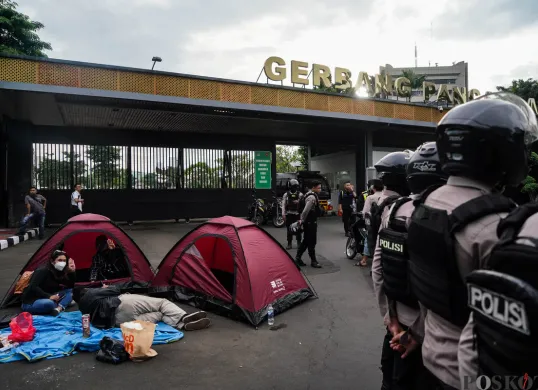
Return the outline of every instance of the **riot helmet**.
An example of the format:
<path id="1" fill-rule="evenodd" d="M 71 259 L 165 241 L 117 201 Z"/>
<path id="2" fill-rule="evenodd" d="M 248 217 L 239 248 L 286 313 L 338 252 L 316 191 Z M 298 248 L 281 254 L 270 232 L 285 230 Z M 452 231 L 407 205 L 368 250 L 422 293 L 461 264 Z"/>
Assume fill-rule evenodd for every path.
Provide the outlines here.
<path id="1" fill-rule="evenodd" d="M 429 187 L 436 184 L 445 184 L 449 175 L 443 172 L 438 153 L 436 143 L 432 141 L 420 145 L 410 159 L 406 169 L 407 175 L 407 184 L 412 194 L 417 194 Z"/>
<path id="2" fill-rule="evenodd" d="M 500 92 L 485 95 L 467 103 L 457 106 L 449 111 L 437 125 L 437 146 L 443 170 L 450 175 L 473 178 L 494 185 L 517 186 L 528 174 L 528 161 L 530 154 L 530 145 L 538 139 L 538 126 L 535 114 L 527 103 L 519 97 L 510 93 Z"/>
<path id="3" fill-rule="evenodd" d="M 299 187 L 299 183 L 298 180 L 294 179 L 291 179 L 289 182 L 289 187 L 292 193 L 298 192 L 297 191 Z"/>
<path id="4" fill-rule="evenodd" d="M 384 186 L 389 190 L 394 191 L 402 195 L 406 195 L 408 192 L 406 181 L 406 168 L 412 155 L 411 151 L 406 151 L 402 152 L 395 152 L 388 154 L 378 161 L 374 166 L 376 170 L 378 179 L 380 179 Z"/>

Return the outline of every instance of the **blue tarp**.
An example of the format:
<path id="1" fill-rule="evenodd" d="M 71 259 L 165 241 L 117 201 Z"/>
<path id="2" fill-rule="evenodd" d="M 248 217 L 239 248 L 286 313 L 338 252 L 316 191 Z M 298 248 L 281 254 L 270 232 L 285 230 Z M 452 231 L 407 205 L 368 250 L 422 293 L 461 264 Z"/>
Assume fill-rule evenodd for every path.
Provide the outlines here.
<path id="1" fill-rule="evenodd" d="M 95 352 L 100 349 L 99 344 L 102 338 L 106 336 L 119 340 L 123 340 L 121 330 L 117 328 L 102 330 L 92 327 L 90 338 L 84 338 L 82 334 L 82 320 L 80 311 L 65 312 L 56 317 L 46 316 L 33 316 L 33 322 L 36 332 L 34 339 L 30 342 L 21 343 L 18 347 L 0 353 L 0 363 L 6 363 L 25 359 L 31 362 L 41 359 L 53 359 L 68 356 L 76 353 L 76 351 Z M 163 323 L 159 323 L 156 328 L 153 345 L 172 343 L 179 340 L 184 336 L 182 332 Z M 0 335 L 6 335 L 11 333 L 10 328 L 0 331 Z"/>

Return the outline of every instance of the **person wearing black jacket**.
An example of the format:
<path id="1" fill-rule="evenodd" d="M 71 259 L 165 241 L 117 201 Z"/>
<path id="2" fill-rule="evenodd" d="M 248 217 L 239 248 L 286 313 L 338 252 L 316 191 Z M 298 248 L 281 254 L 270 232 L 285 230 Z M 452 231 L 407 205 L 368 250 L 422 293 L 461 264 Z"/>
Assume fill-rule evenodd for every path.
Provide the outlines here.
<path id="1" fill-rule="evenodd" d="M 28 285 L 24 290 L 22 296 L 22 310 L 34 314 L 48 314 L 56 316 L 63 311 L 72 301 L 72 292 L 76 279 L 76 269 L 74 261 L 63 251 L 55 250 L 47 264 L 35 270 L 32 275 Z"/>
<path id="2" fill-rule="evenodd" d="M 98 328 L 107 329 L 131 321 L 138 320 L 156 323 L 161 321 L 173 327 L 187 331 L 204 329 L 210 326 L 211 322 L 206 313 L 202 311 L 188 314 L 176 305 L 166 299 L 155 298 L 142 295 L 123 293 L 120 287 L 105 285 L 101 288 L 84 288 L 75 292 L 75 298 L 82 314 L 89 314 L 91 324 Z"/>

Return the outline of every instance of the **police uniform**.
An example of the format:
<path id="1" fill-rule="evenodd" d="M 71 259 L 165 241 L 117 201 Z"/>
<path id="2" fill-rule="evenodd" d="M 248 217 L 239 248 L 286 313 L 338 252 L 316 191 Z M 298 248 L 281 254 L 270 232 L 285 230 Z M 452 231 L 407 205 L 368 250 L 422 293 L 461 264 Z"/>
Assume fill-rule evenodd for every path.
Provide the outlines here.
<path id="1" fill-rule="evenodd" d="M 346 235 L 349 233 L 350 224 L 350 220 L 354 207 L 356 207 L 357 198 L 355 192 L 353 191 L 350 192 L 346 190 L 342 190 L 339 194 L 338 204 L 342 206 L 342 219 L 344 226 L 344 228 Z"/>
<path id="2" fill-rule="evenodd" d="M 311 258 L 311 266 L 315 268 L 321 268 L 316 258 L 315 249 L 317 241 L 317 220 L 320 214 L 321 214 L 319 206 L 319 199 L 317 193 L 310 191 L 308 191 L 304 198 L 305 205 L 300 217 L 304 231 L 304 235 L 303 240 L 297 251 L 296 262 L 300 266 L 307 265 L 300 259 L 306 250 L 308 250 L 309 257 Z"/>
<path id="3" fill-rule="evenodd" d="M 460 370 L 468 372 L 476 354 L 465 348 L 458 350 L 459 341 L 470 315 L 465 277 L 475 270 L 485 267 L 491 251 L 498 241 L 496 231 L 500 220 L 517 207 L 514 203 L 494 191 L 495 184 L 514 185 L 523 180 L 528 169 L 526 154 L 529 141 L 538 138 L 538 128 L 535 115 L 523 100 L 511 94 L 499 93 L 483 97 L 451 109 L 437 125 L 437 146 L 444 171 L 451 175 L 446 185 L 421 198 L 419 202 L 414 202 L 415 207 L 408 230 L 409 274 L 412 291 L 420 302 L 427 310 L 422 351 L 424 364 L 437 380 L 435 388 L 448 389 L 460 389 Z"/>
<path id="4" fill-rule="evenodd" d="M 475 389 L 477 377 L 483 375 L 491 378 L 495 376 L 522 378 L 526 372 L 529 376 L 526 388 L 534 388 L 537 369 L 535 353 L 538 345 L 538 322 L 531 320 L 538 311 L 538 203 L 524 205 L 514 211 L 500 223 L 497 231 L 499 242 L 493 250 L 487 262 L 487 270 L 474 271 L 467 278 L 469 305 L 472 311 L 471 317 L 460 338 L 458 357 L 460 361 L 460 379 L 462 388 Z"/>
<path id="5" fill-rule="evenodd" d="M 288 227 L 299 220 L 299 213 L 298 208 L 300 199 L 304 196 L 301 192 L 297 190 L 296 192 L 288 191 L 283 195 L 282 202 L 282 212 L 286 217 L 287 239 L 288 249 L 291 249 L 293 234 Z M 301 234 L 300 229 L 296 234 L 297 243 L 300 247 L 301 239 Z"/>

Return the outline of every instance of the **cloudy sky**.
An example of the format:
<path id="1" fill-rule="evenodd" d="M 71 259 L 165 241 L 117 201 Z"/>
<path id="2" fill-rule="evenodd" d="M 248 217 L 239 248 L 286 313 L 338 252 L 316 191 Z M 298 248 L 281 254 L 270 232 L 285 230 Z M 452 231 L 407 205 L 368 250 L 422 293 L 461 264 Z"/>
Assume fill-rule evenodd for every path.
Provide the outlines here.
<path id="1" fill-rule="evenodd" d="M 143 68 L 150 68 L 152 55 L 164 58 L 155 69 L 191 74 L 251 81 L 255 81 L 267 56 L 279 56 L 288 61 L 295 60 L 349 68 L 355 76 L 361 71 L 377 73 L 380 65 L 390 64 L 396 67 L 412 67 L 414 63 L 414 43 L 418 44 L 418 65 L 423 66 L 430 64 L 448 65 L 462 60 L 469 62 L 469 85 L 484 92 L 515 78 L 538 78 L 538 0 L 289 0 L 272 2 L 255 0 L 18 0 L 20 10 L 46 26 L 40 35 L 54 47 L 48 57 Z"/>

